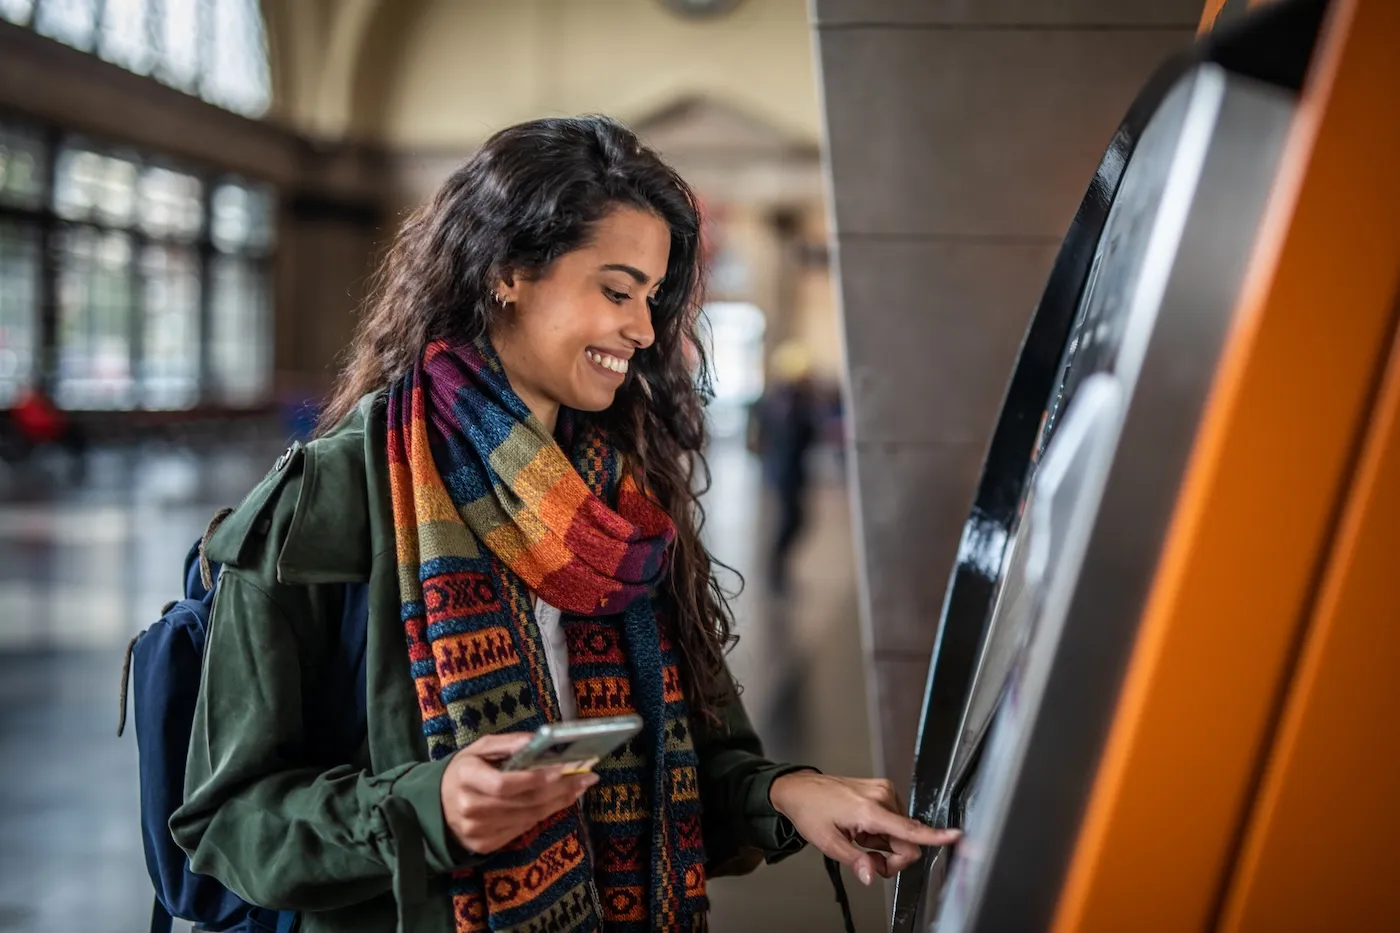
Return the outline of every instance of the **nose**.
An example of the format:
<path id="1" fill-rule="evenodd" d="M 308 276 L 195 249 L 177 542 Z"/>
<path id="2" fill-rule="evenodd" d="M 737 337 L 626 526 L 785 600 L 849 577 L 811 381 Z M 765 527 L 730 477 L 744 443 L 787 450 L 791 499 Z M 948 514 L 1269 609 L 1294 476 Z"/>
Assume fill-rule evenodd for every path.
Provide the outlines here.
<path id="1" fill-rule="evenodd" d="M 645 350 L 655 342 L 655 334 L 652 322 L 652 314 L 649 302 L 642 300 L 626 302 L 627 315 L 621 330 L 621 336 L 639 350 Z"/>

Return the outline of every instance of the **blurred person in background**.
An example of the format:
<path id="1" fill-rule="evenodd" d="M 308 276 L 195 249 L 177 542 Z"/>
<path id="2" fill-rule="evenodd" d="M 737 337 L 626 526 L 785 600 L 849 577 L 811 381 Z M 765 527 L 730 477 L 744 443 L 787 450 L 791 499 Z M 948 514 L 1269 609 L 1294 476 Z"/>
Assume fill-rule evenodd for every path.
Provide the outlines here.
<path id="1" fill-rule="evenodd" d="M 69 415 L 57 408 L 44 392 L 36 387 L 28 387 L 21 390 L 12 408 L 0 414 L 0 453 L 5 459 L 17 461 L 25 459 L 35 450 L 45 446 L 58 446 L 68 453 L 79 476 L 84 472 L 87 441 L 83 428 Z"/>
<path id="2" fill-rule="evenodd" d="M 810 476 L 809 461 L 811 449 L 821 437 L 826 416 L 825 401 L 813 377 L 809 354 L 801 344 L 789 341 L 776 348 L 772 356 L 771 367 L 774 380 L 759 402 L 759 445 L 766 478 L 777 494 L 778 515 L 769 558 L 769 583 L 776 593 L 786 592 L 789 583 L 791 551 L 806 526 L 806 506 Z"/>
<path id="3" fill-rule="evenodd" d="M 704 929 L 706 877 L 747 871 L 812 843 L 868 883 L 914 862 L 922 845 L 946 844 L 956 836 L 905 818 L 889 782 L 835 777 L 765 759 L 726 666 L 732 618 L 700 536 L 701 509 L 691 482 L 705 443 L 703 354 L 697 361 L 699 215 L 691 189 L 628 130 L 605 117 L 527 122 L 494 135 L 401 229 L 314 442 L 293 449 L 208 540 L 207 556 L 223 565 L 188 760 L 185 802 L 170 824 L 196 872 L 212 876 L 253 904 L 303 912 L 302 930 L 440 933 L 523 928 L 624 931 Z M 641 734 L 582 776 L 552 769 L 505 773 L 499 767 L 543 722 L 635 712 L 646 722 Z M 329 679 L 343 582 L 368 579 L 369 619 L 363 659 L 366 723 L 349 748 L 334 748 L 308 711 L 354 699 Z"/>

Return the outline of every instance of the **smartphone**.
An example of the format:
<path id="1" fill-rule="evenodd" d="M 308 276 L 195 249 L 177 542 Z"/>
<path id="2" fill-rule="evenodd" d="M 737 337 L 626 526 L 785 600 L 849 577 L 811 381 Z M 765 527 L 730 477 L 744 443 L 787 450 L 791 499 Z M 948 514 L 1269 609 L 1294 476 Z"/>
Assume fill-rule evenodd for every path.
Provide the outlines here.
<path id="1" fill-rule="evenodd" d="M 541 726 L 527 745 L 503 763 L 502 770 L 515 771 L 545 768 L 563 765 L 565 774 L 587 773 L 603 757 L 640 732 L 644 723 L 637 714 L 550 723 Z"/>

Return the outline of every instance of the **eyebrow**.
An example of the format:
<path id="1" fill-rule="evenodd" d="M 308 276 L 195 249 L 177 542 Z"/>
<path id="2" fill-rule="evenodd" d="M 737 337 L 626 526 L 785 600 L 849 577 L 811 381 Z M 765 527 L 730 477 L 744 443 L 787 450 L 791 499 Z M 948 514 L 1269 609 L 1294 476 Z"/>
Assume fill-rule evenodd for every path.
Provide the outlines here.
<path id="1" fill-rule="evenodd" d="M 600 267 L 602 271 L 619 271 L 628 275 L 632 278 L 640 285 L 647 285 L 650 281 L 649 277 L 642 271 L 630 265 L 616 263 L 614 264 L 606 264 Z"/>

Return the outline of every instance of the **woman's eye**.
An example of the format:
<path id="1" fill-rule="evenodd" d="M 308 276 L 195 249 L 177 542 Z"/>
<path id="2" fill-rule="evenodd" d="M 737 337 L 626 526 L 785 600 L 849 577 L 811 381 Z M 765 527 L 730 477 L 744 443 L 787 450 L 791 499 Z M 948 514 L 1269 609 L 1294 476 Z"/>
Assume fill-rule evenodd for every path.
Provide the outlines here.
<path id="1" fill-rule="evenodd" d="M 606 297 L 615 304 L 620 304 L 632 297 L 626 293 L 621 292 L 605 287 L 603 290 Z"/>

